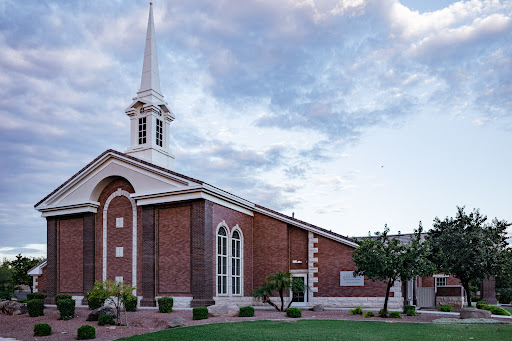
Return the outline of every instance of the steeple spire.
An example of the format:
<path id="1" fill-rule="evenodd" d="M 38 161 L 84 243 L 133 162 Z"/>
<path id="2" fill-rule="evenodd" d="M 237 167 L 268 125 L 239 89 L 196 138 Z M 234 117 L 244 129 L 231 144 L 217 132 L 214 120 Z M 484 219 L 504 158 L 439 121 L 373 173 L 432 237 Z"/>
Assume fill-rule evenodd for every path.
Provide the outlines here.
<path id="1" fill-rule="evenodd" d="M 153 90 L 159 94 L 161 94 L 159 73 L 157 53 L 156 46 L 156 39 L 154 25 L 152 3 L 150 3 L 150 7 L 147 30 L 146 37 L 145 49 L 143 66 L 141 82 L 139 93 L 144 92 L 148 90 Z"/>
<path id="2" fill-rule="evenodd" d="M 158 63 L 156 47 L 156 40 L 153 16 L 152 2 L 150 6 L 146 37 L 144 57 L 140 88 L 132 103 L 125 111 L 130 118 L 131 123 L 130 140 L 130 147 L 126 153 L 145 160 L 152 163 L 169 169 L 173 168 L 174 160 L 174 156 L 170 153 L 168 136 L 170 122 L 174 121 L 174 116 L 164 99 L 160 87 L 160 83 Z"/>

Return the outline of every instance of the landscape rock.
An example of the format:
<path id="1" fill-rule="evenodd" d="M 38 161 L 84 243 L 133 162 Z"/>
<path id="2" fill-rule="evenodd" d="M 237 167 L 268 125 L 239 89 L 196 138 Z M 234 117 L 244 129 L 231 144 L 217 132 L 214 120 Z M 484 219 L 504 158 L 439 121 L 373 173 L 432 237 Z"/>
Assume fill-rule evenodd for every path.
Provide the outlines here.
<path id="1" fill-rule="evenodd" d="M 309 309 L 311 311 L 324 311 L 324 306 L 321 304 L 317 304 L 319 305 L 316 305 Z"/>
<path id="2" fill-rule="evenodd" d="M 2 301 L 0 304 L 0 311 L 5 315 L 19 315 L 27 313 L 27 309 L 26 304 L 24 304 L 14 301 Z"/>
<path id="3" fill-rule="evenodd" d="M 92 311 L 88 316 L 86 320 L 87 321 L 98 321 L 99 315 L 106 314 L 115 317 L 116 315 L 114 308 L 113 308 L 109 306 L 103 306 Z"/>
<path id="4" fill-rule="evenodd" d="M 212 317 L 233 317 L 238 316 L 240 308 L 236 305 L 213 305 L 208 307 L 209 316 Z"/>
<path id="5" fill-rule="evenodd" d="M 168 329 L 173 328 L 186 326 L 186 322 L 184 318 L 177 316 L 179 317 L 174 317 L 168 324 L 166 328 Z"/>
<path id="6" fill-rule="evenodd" d="M 462 308 L 460 312 L 460 319 L 479 318 L 490 319 L 491 317 L 491 312 L 487 310 L 483 310 L 474 308 Z"/>

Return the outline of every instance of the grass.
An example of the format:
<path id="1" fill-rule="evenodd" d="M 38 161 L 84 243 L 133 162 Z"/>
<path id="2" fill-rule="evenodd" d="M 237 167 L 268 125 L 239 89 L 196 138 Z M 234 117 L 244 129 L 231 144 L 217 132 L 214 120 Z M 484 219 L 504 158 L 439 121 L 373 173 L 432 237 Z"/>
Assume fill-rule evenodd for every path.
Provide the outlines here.
<path id="1" fill-rule="evenodd" d="M 302 320 L 295 322 L 251 321 L 231 323 L 222 323 L 187 327 L 167 330 L 125 338 L 120 340 L 144 341 L 165 339 L 172 340 L 318 340 L 356 340 L 366 341 L 389 340 L 412 340 L 416 341 L 429 340 L 489 340 L 490 334 L 494 340 L 512 340 L 512 325 L 436 325 L 428 323 L 396 323 L 365 321 Z"/>
<path id="2" fill-rule="evenodd" d="M 502 309 L 506 310 L 510 313 L 512 314 L 512 308 L 506 307 L 501 306 Z"/>

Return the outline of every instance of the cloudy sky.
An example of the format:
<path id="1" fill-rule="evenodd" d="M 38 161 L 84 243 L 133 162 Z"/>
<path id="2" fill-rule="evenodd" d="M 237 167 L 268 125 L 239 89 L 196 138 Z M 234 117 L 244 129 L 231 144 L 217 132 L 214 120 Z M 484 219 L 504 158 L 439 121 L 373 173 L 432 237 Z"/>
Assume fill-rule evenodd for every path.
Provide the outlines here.
<path id="1" fill-rule="evenodd" d="M 171 147 L 176 157 L 176 171 L 205 181 L 257 203 L 348 236 L 365 235 L 388 224 L 393 231 L 412 232 L 421 220 L 428 230 L 434 217 L 454 216 L 457 205 L 480 209 L 486 215 L 512 221 L 512 1 L 355 0 L 163 1 L 155 0 L 154 11 L 162 92 L 177 117 L 171 126 Z M 45 254 L 46 224 L 32 206 L 107 148 L 125 151 L 129 143 L 129 120 L 124 111 L 139 88 L 149 4 L 145 1 L 28 1 L 0 0 L 0 247 L 0 257 L 12 257 L 19 252 L 33 256 Z"/>

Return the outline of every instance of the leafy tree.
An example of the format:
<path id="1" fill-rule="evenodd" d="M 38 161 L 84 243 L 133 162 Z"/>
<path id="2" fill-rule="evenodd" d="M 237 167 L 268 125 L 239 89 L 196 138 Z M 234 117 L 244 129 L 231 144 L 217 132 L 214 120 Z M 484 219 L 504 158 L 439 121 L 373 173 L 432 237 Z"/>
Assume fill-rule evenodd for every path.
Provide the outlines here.
<path id="1" fill-rule="evenodd" d="M 288 309 L 292 302 L 291 296 L 288 306 L 284 309 L 284 293 L 291 290 L 292 294 L 307 290 L 307 286 L 302 281 L 294 280 L 291 273 L 287 272 L 276 272 L 278 273 L 273 273 L 266 277 L 266 282 L 258 289 L 253 292 L 253 297 L 261 299 L 263 303 L 267 303 L 274 307 L 277 311 L 284 311 Z M 279 295 L 281 303 L 280 307 L 270 300 L 276 290 Z"/>
<path id="2" fill-rule="evenodd" d="M 102 300 L 110 303 L 115 306 L 116 312 L 116 323 L 119 325 L 123 323 L 121 313 L 124 308 L 125 314 L 125 324 L 127 324 L 126 303 L 127 299 L 136 288 L 129 285 L 125 285 L 121 282 L 111 281 L 106 280 L 102 282 L 96 282 L 92 290 L 88 294 L 88 298 L 98 300 Z"/>
<path id="3" fill-rule="evenodd" d="M 427 240 L 431 248 L 431 260 L 437 265 L 438 270 L 450 274 L 459 279 L 467 294 L 468 307 L 471 305 L 470 281 L 475 280 L 482 281 L 489 276 L 500 275 L 506 266 L 506 230 L 511 224 L 503 220 L 494 219 L 491 223 L 487 223 L 487 217 L 483 215 L 476 209 L 469 214 L 464 211 L 464 207 L 457 207 L 457 213 L 455 218 L 447 217 L 443 220 L 435 218 L 432 230 L 429 231 Z"/>
<path id="4" fill-rule="evenodd" d="M 399 239 L 401 233 L 396 237 L 389 237 L 389 229 L 386 224 L 383 233 L 376 232 L 374 237 L 370 236 L 358 242 L 359 246 L 352 254 L 353 259 L 357 268 L 354 272 L 354 276 L 365 276 L 373 281 L 379 280 L 384 281 L 387 285 L 384 306 L 382 311 L 383 316 L 387 316 L 387 311 L 390 289 L 397 280 L 407 281 L 419 276 L 426 276 L 434 273 L 434 264 L 427 259 L 428 250 L 423 244 L 421 240 L 422 227 L 421 222 L 419 228 L 415 231 L 412 239 L 405 243 Z"/>
<path id="5" fill-rule="evenodd" d="M 15 286 L 13 280 L 13 270 L 11 269 L 9 261 L 4 261 L 0 266 L 0 299 L 10 300 L 15 289 Z"/>
<path id="6" fill-rule="evenodd" d="M 28 285 L 32 293 L 33 291 L 33 283 L 32 276 L 28 275 L 28 271 L 42 261 L 42 258 L 23 257 L 20 252 L 16 257 L 17 258 L 9 263 L 13 271 L 13 278 L 14 284 L 19 285 Z"/>

